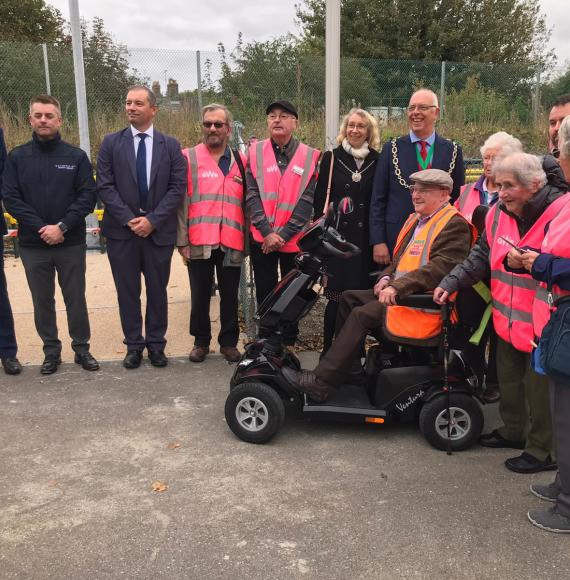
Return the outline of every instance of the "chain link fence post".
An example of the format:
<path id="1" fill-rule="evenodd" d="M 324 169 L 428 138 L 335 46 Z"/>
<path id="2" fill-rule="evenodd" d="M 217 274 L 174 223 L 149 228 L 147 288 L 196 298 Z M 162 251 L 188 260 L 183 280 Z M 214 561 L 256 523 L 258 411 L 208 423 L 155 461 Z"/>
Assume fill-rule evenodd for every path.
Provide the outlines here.
<path id="1" fill-rule="evenodd" d="M 443 118 L 445 110 L 445 99 L 446 67 L 446 61 L 442 61 L 441 64 L 440 90 L 440 95 L 439 99 L 440 103 L 440 117 Z"/>

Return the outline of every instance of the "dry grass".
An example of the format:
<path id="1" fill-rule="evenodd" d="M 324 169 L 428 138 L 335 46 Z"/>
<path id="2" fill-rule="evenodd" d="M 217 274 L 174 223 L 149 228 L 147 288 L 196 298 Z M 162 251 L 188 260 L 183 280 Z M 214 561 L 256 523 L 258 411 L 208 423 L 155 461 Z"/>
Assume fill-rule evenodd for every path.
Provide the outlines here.
<path id="1" fill-rule="evenodd" d="M 462 145 L 465 157 L 479 157 L 479 147 L 490 134 L 500 130 L 504 130 L 518 137 L 523 143 L 527 151 L 537 153 L 545 151 L 547 139 L 547 114 L 542 115 L 537 124 L 525 125 L 514 116 L 506 121 L 488 119 L 483 122 L 475 123 L 466 122 L 462 117 L 461 111 L 449 111 L 447 115 L 438 125 L 438 132 L 444 136 L 458 141 Z M 178 110 L 160 109 L 156 119 L 157 128 L 176 137 L 184 147 L 195 145 L 200 141 L 200 127 L 197 111 L 185 108 Z M 123 111 L 106 111 L 100 110 L 90 114 L 90 131 L 92 156 L 95 160 L 101 142 L 105 134 L 121 129 L 127 124 Z M 0 124 L 4 129 L 7 145 L 9 149 L 30 139 L 30 129 L 24 111 L 14 115 L 0 108 Z M 303 141 L 312 146 L 321 147 L 324 141 L 324 131 L 325 123 L 323 109 L 318 109 L 311 113 L 305 111 L 305 119 L 301 122 L 297 135 Z M 251 136 L 264 137 L 266 133 L 266 125 L 264 111 L 254 111 L 247 119 L 239 119 L 246 125 L 243 135 L 246 140 Z M 383 140 L 407 133 L 407 124 L 405 120 L 393 121 L 382 127 L 381 134 Z M 79 136 L 77 124 L 73 119 L 65 119 L 62 129 L 62 134 L 67 141 L 79 145 Z"/>

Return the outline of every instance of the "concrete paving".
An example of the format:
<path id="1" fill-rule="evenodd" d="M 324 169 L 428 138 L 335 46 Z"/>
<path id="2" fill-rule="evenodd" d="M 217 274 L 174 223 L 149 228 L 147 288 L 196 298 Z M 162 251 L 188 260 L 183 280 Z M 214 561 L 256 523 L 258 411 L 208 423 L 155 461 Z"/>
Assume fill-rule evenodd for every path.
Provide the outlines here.
<path id="1" fill-rule="evenodd" d="M 266 580 L 275 578 L 378 579 L 420 578 L 491 579 L 570 578 L 570 539 L 533 528 L 525 517 L 528 508 L 545 505 L 529 493 L 529 483 L 550 481 L 552 474 L 517 475 L 507 471 L 501 463 L 516 451 L 476 448 L 449 456 L 428 446 L 415 426 L 385 427 L 308 421 L 297 413 L 289 413 L 285 427 L 269 444 L 258 446 L 238 441 L 226 426 L 223 411 L 232 369 L 219 355 L 211 355 L 201 366 L 179 357 L 165 369 L 154 369 L 146 361 L 141 369 L 127 372 L 118 361 L 104 362 L 100 372 L 89 373 L 72 364 L 64 364 L 54 376 L 41 377 L 38 366 L 27 366 L 20 377 L 0 376 L 0 579 L 183 578 L 241 578 Z M 496 406 L 486 409 L 488 429 L 496 424 Z M 165 482 L 165 492 L 152 491 L 153 482 Z"/>

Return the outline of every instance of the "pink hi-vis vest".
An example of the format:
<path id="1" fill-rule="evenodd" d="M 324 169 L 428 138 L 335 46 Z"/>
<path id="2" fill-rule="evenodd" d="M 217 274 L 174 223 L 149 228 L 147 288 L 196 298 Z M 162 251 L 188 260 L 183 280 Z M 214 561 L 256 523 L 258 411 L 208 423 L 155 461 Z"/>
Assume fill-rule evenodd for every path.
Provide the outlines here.
<path id="1" fill-rule="evenodd" d="M 498 203 L 487 214 L 485 228 L 490 249 L 491 291 L 493 307 L 493 321 L 496 332 L 504 340 L 521 352 L 531 352 L 532 346 L 531 341 L 534 337 L 532 319 L 533 304 L 538 284 L 529 274 L 515 274 L 504 269 L 503 261 L 511 247 L 499 237 L 504 237 L 516 245 L 540 248 L 543 241 L 545 226 L 555 217 L 566 202 L 563 195 L 550 204 L 526 234 L 520 239 L 515 219 L 499 209 Z"/>
<path id="2" fill-rule="evenodd" d="M 565 204 L 561 211 L 550 223 L 549 228 L 544 238 L 541 248 L 541 252 L 550 254 L 562 258 L 570 258 L 570 195 L 567 194 L 560 199 L 565 200 Z M 540 282 L 538 287 L 533 305 L 533 326 L 535 336 L 540 337 L 543 329 L 551 316 L 551 312 L 554 308 L 553 303 L 561 297 L 570 295 L 570 291 L 563 290 L 557 285 L 553 285 L 551 296 L 549 296 L 546 283 Z"/>
<path id="3" fill-rule="evenodd" d="M 471 223 L 474 210 L 481 204 L 479 191 L 474 187 L 474 183 L 463 185 L 460 195 L 454 204 L 464 218 L 465 217 Z"/>
<path id="4" fill-rule="evenodd" d="M 299 199 L 314 173 L 319 158 L 320 152 L 303 144 L 299 143 L 294 155 L 284 172 L 281 175 L 270 139 L 255 142 L 249 151 L 249 168 L 257 183 L 265 214 L 271 227 L 277 234 L 288 223 Z M 287 241 L 279 252 L 295 253 L 299 251 L 297 243 L 302 231 Z M 261 233 L 252 225 L 251 230 L 254 240 L 261 243 L 264 239 Z"/>
<path id="5" fill-rule="evenodd" d="M 188 231 L 190 244 L 195 246 L 208 245 L 219 245 L 239 251 L 244 251 L 245 222 L 243 208 L 244 186 L 238 165 L 235 160 L 231 163 L 228 174 L 224 175 L 204 144 L 200 144 L 193 148 L 182 150 L 188 161 L 188 195 L 190 199 L 188 206 Z M 240 153 L 244 166 L 246 161 L 245 157 Z"/>

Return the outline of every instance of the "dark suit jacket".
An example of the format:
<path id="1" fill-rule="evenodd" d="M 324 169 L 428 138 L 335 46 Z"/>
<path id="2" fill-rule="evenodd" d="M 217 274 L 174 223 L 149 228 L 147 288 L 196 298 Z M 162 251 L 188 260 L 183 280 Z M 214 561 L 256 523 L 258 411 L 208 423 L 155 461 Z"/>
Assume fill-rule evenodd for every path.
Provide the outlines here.
<path id="1" fill-rule="evenodd" d="M 383 146 L 377 165 L 374 178 L 370 210 L 370 245 L 386 243 L 392 254 L 397 236 L 407 218 L 414 210 L 409 189 L 401 186 L 395 174 L 394 169 L 391 140 Z M 417 146 L 411 142 L 409 135 L 400 137 L 396 141 L 399 164 L 403 179 L 409 184 L 409 176 L 418 170 L 417 155 Z M 435 134 L 434 151 L 431 167 L 435 169 L 449 170 L 453 151 L 453 146 L 452 142 Z M 454 170 L 451 174 L 454 184 L 454 188 L 452 192 L 452 203 L 458 197 L 460 188 L 464 183 L 464 170 L 462 150 L 458 145 L 457 157 Z"/>
<path id="2" fill-rule="evenodd" d="M 136 162 L 132 131 L 128 128 L 106 136 L 100 147 L 97 163 L 97 186 L 98 194 L 105 207 L 104 217 L 102 225 L 102 234 L 108 238 L 126 240 L 136 236 L 127 225 L 130 220 L 140 215 L 140 205 L 136 174 Z M 155 227 L 151 237 L 156 245 L 174 245 L 176 241 L 177 211 L 184 197 L 187 181 L 187 166 L 178 141 L 172 137 L 161 133 L 155 129 L 153 136 L 153 148 L 148 200 L 148 211 L 146 216 Z"/>
<path id="3" fill-rule="evenodd" d="M 2 175 L 7 154 L 6 146 L 5 146 L 3 130 L 4 129 L 0 128 L 0 235 L 3 235 L 7 233 L 7 227 L 3 216 L 2 199 L 1 193 L 2 187 Z"/>

